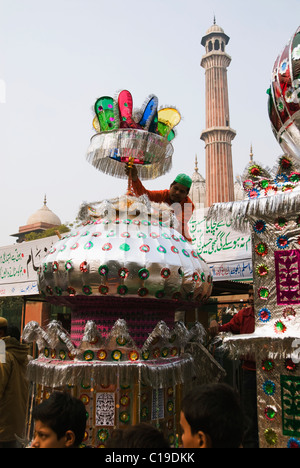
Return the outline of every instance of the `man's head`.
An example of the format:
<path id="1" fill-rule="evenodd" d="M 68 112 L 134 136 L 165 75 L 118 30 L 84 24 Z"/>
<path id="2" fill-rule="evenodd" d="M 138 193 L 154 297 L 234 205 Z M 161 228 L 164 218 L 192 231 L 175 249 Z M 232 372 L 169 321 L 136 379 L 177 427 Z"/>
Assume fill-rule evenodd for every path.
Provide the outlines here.
<path id="1" fill-rule="evenodd" d="M 192 180 L 188 175 L 184 174 L 179 174 L 171 184 L 169 193 L 171 201 L 174 203 L 179 203 L 183 201 L 187 196 L 189 192 L 192 182 Z"/>
<path id="2" fill-rule="evenodd" d="M 86 427 L 86 413 L 84 405 L 80 400 L 73 397 L 67 393 L 55 392 L 50 395 L 49 399 L 45 400 L 33 410 L 33 418 L 35 422 L 34 438 L 32 444 L 32 448 L 75 448 L 79 446 L 83 440 Z"/>
<path id="3" fill-rule="evenodd" d="M 0 339 L 5 337 L 6 335 L 7 337 L 7 330 L 8 324 L 7 320 L 3 317 L 0 317 Z"/>
<path id="4" fill-rule="evenodd" d="M 225 384 L 210 384 L 208 385 L 201 385 L 193 389 L 187 394 L 182 403 L 180 422 L 182 429 L 182 440 L 184 448 L 240 448 L 243 436 L 243 415 L 238 397 L 233 388 Z"/>

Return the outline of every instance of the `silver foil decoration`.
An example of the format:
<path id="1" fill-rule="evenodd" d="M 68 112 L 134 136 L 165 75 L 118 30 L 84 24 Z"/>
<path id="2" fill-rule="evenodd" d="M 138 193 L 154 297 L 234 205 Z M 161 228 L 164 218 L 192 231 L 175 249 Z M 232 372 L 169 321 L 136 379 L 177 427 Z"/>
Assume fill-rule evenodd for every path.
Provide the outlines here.
<path id="1" fill-rule="evenodd" d="M 140 179 L 154 179 L 170 171 L 172 163 L 173 146 L 167 139 L 156 134 L 142 130 L 136 129 L 120 129 L 104 133 L 98 133 L 91 138 L 89 147 L 87 153 L 87 160 L 97 169 L 107 174 L 120 178 L 127 178 L 124 169 L 124 164 L 120 161 L 132 157 L 140 162 L 136 165 Z"/>
<path id="2" fill-rule="evenodd" d="M 136 201 L 146 207 L 142 215 L 130 216 L 126 208 L 130 208 L 136 199 L 130 200 L 126 198 L 120 200 L 122 209 L 115 202 L 105 203 L 101 210 L 105 212 L 108 207 L 113 217 L 95 218 L 74 229 L 56 243 L 44 258 L 38 274 L 40 292 L 47 297 L 55 297 L 60 300 L 67 296 L 71 301 L 74 295 L 105 297 L 131 297 L 153 299 L 193 301 L 206 301 L 212 292 L 212 278 L 206 263 L 180 233 L 171 227 L 168 222 L 161 221 L 156 212 L 145 214 L 148 209 L 148 202 L 140 198 Z"/>

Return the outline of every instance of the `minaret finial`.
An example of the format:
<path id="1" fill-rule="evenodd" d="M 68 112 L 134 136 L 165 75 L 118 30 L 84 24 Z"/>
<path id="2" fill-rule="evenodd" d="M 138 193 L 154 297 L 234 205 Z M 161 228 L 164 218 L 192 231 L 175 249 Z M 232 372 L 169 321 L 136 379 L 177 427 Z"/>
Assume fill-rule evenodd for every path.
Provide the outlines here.
<path id="1" fill-rule="evenodd" d="M 44 200 L 44 204 L 46 207 L 47 202 L 46 195 L 45 193 Z"/>
<path id="2" fill-rule="evenodd" d="M 198 172 L 198 167 L 197 154 L 195 156 L 195 172 Z"/>
<path id="3" fill-rule="evenodd" d="M 252 144 L 251 142 L 250 149 L 250 160 L 252 163 L 253 159 L 253 151 Z"/>
<path id="4" fill-rule="evenodd" d="M 216 17 L 214 13 L 213 23 L 215 26 L 216 22 Z"/>

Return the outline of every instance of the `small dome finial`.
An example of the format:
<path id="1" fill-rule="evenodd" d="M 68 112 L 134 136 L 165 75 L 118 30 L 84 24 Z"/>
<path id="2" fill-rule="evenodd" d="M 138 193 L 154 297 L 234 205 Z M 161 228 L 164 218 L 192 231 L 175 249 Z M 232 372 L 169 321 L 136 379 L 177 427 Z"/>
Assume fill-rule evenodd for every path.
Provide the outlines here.
<path id="1" fill-rule="evenodd" d="M 45 207 L 47 203 L 46 194 L 44 196 L 44 205 Z"/>
<path id="2" fill-rule="evenodd" d="M 253 159 L 253 151 L 252 144 L 251 142 L 250 149 L 250 160 L 252 163 Z"/>
<path id="3" fill-rule="evenodd" d="M 195 154 L 195 172 L 198 172 L 198 167 L 197 154 Z"/>

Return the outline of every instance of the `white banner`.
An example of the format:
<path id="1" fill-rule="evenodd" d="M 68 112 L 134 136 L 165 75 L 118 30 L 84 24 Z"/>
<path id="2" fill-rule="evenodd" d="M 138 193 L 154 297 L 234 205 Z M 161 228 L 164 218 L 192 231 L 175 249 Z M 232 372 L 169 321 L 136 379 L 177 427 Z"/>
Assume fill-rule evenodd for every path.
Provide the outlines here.
<path id="1" fill-rule="evenodd" d="M 57 235 L 50 237 L 28 242 L 2 247 L 0 247 L 0 296 L 15 296 L 34 295 L 39 294 L 37 282 L 37 271 L 44 257 L 58 239 Z"/>
<path id="2" fill-rule="evenodd" d="M 223 220 L 216 222 L 211 220 L 207 220 L 202 210 L 196 210 L 190 220 L 189 227 L 193 244 L 197 251 L 207 263 L 210 269 L 214 281 L 229 280 L 251 280 L 253 276 L 252 261 L 251 236 L 249 231 L 245 233 L 235 231 L 231 226 L 231 222 L 227 222 Z"/>

